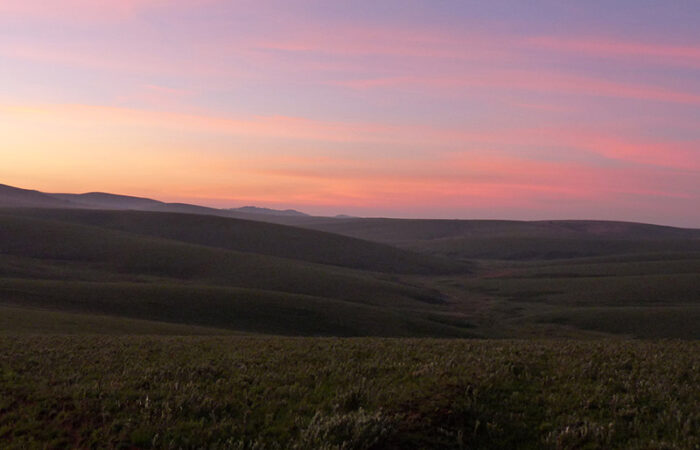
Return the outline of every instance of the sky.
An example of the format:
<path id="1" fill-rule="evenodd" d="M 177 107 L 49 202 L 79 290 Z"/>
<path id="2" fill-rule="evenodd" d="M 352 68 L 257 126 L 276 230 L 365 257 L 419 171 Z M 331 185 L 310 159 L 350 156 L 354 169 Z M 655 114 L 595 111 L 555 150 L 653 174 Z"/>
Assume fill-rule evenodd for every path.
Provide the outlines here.
<path id="1" fill-rule="evenodd" d="M 50 192 L 111 192 L 220 207 L 257 206 L 299 209 L 312 214 L 425 218 L 576 219 L 628 220 L 700 228 L 700 1 L 667 0 L 397 1 L 39 0 L 0 0 L 0 183 Z"/>

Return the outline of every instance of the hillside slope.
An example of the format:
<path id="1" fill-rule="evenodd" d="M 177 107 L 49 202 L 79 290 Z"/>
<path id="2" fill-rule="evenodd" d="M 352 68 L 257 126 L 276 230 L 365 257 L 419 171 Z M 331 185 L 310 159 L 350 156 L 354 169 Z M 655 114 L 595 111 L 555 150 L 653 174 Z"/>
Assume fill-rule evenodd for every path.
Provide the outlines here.
<path id="1" fill-rule="evenodd" d="M 162 239 L 146 237 L 95 227 L 55 221 L 4 215 L 0 214 L 0 256 L 32 259 L 39 262 L 61 264 L 66 272 L 62 277 L 68 277 L 68 269 L 75 266 L 77 273 L 85 269 L 135 277 L 162 277 L 209 284 L 269 290 L 341 299 L 363 303 L 403 304 L 416 301 L 439 302 L 432 292 L 379 279 L 373 274 L 275 257 L 200 246 Z"/>
<path id="2" fill-rule="evenodd" d="M 304 227 L 397 246 L 403 248 L 458 259 L 545 259 L 586 257 L 675 250 L 680 251 L 700 250 L 700 230 L 670 227 L 637 223 L 598 221 L 540 221 L 452 220 L 376 219 L 319 219 L 298 224 Z"/>
<path id="3" fill-rule="evenodd" d="M 0 212 L 0 304 L 17 308 L 35 308 L 72 313 L 106 315 L 258 333 L 294 335 L 397 336 L 472 336 L 460 321 L 447 322 L 428 312 L 444 310 L 441 294 L 433 289 L 400 283 L 385 275 L 276 257 L 197 245 L 87 225 L 10 214 L 8 209 Z M 31 313 L 27 318 L 44 316 Z"/>
<path id="4" fill-rule="evenodd" d="M 18 207 L 23 208 L 27 207 L 34 208 L 70 208 L 79 206 L 64 199 L 59 199 L 37 191 L 18 188 L 6 185 L 0 184 L 0 207 Z"/>
<path id="5" fill-rule="evenodd" d="M 21 209 L 9 212 L 10 214 L 87 225 L 217 248 L 274 256 L 322 264 L 389 273 L 422 274 L 463 273 L 468 271 L 468 265 L 440 258 L 427 256 L 385 245 L 319 231 L 259 222 L 203 215 L 130 211 Z"/>

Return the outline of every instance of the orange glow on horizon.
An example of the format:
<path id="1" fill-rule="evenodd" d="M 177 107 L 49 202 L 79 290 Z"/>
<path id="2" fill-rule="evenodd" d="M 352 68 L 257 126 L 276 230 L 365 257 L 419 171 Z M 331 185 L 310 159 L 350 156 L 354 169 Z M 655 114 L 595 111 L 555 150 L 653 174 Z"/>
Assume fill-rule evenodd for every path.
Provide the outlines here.
<path id="1" fill-rule="evenodd" d="M 637 20 L 617 20 L 615 27 L 595 20 L 597 5 L 584 5 L 576 16 L 563 5 L 547 4 L 538 17 L 506 12 L 489 4 L 427 4 L 420 8 L 390 2 L 373 16 L 354 3 L 310 7 L 283 2 L 226 2 L 219 0 L 70 0 L 66 2 L 12 1 L 0 3 L 0 84 L 0 183 L 49 191 L 103 191 L 231 207 L 246 204 L 297 208 L 319 213 L 463 217 L 481 213 L 492 217 L 615 217 L 700 226 L 700 127 L 700 36 L 694 16 L 679 5 L 664 8 L 673 20 L 618 6 Z"/>

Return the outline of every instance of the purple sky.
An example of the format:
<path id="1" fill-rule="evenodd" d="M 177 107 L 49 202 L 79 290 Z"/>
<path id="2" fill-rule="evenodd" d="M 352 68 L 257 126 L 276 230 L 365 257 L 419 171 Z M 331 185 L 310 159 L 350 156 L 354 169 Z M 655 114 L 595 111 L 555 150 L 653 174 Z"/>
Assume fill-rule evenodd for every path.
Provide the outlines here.
<path id="1" fill-rule="evenodd" d="M 191 0 L 0 1 L 0 183 L 51 191 L 106 191 L 227 207 L 249 204 L 300 209 L 311 213 L 411 217 L 543 219 L 571 218 L 616 219 L 700 227 L 700 1 L 532 1 L 446 2 L 424 1 L 349 2 L 313 1 L 288 2 Z"/>

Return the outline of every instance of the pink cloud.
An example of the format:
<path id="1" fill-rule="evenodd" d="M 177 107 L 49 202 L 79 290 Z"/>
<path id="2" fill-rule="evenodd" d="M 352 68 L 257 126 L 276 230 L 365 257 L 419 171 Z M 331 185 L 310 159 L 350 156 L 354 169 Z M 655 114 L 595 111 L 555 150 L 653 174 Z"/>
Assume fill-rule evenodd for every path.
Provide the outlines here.
<path id="1" fill-rule="evenodd" d="M 566 53 L 581 54 L 597 57 L 614 57 L 627 59 L 638 58 L 645 62 L 666 63 L 681 65 L 700 66 L 700 46 L 678 46 L 629 41 L 609 40 L 597 38 L 554 36 L 538 36 L 524 39 L 523 45 L 530 47 Z"/>
<path id="2" fill-rule="evenodd" d="M 631 83 L 625 83 L 548 71 L 501 70 L 483 71 L 476 70 L 467 73 L 436 77 L 424 76 L 404 76 L 357 79 L 333 82 L 333 84 L 354 89 L 364 89 L 420 87 L 441 91 L 453 94 L 461 88 L 498 88 L 508 90 L 521 90 L 548 93 L 560 93 L 667 102 L 685 104 L 700 104 L 700 93 L 679 91 L 656 86 Z"/>
<path id="3" fill-rule="evenodd" d="M 140 13 L 157 9 L 175 9 L 200 5 L 214 2 L 207 0 L 65 0 L 57 1 L 35 0 L 23 0 L 15 1 L 11 0 L 0 2 L 0 14 L 11 17 L 17 17 L 25 19 L 32 19 L 69 22 L 74 23 L 117 22 L 132 19 Z"/>
<path id="4" fill-rule="evenodd" d="M 433 59 L 444 58 L 455 58 L 472 60 L 481 58 L 512 57 L 514 52 L 508 45 L 503 45 L 506 41 L 485 33 L 469 32 L 452 33 L 433 29 L 421 29 L 391 26 L 369 26 L 355 25 L 351 27 L 337 24 L 317 24 L 306 25 L 303 29 L 283 29 L 271 38 L 249 40 L 248 45 L 253 49 L 328 54 L 350 56 L 375 55 L 413 57 L 421 57 Z"/>
<path id="5" fill-rule="evenodd" d="M 407 159 L 362 161 L 342 159 L 327 159 L 321 162 L 310 160 L 290 160 L 286 164 L 272 158 L 255 161 L 245 169 L 266 178 L 290 180 L 301 185 L 309 185 L 314 190 L 321 186 L 343 195 L 353 192 L 362 202 L 387 202 L 387 196 L 395 197 L 395 201 L 408 202 L 412 199 L 433 197 L 433 201 L 448 196 L 468 201 L 491 200 L 500 202 L 519 201 L 534 197 L 600 199 L 606 196 L 625 194 L 691 199 L 692 195 L 682 190 L 692 178 L 692 174 L 672 173 L 662 176 L 652 167 L 627 168 L 590 166 L 582 163 L 539 161 L 509 156 L 492 156 L 479 151 L 472 154 L 454 154 L 428 161 Z"/>
<path id="6" fill-rule="evenodd" d="M 194 91 L 187 89 L 179 89 L 170 87 L 151 84 L 148 84 L 139 86 L 129 93 L 120 95 L 116 98 L 116 103 L 123 104 L 136 103 L 140 105 L 147 105 L 152 107 L 172 109 L 176 107 L 181 107 L 186 100 L 194 95 Z"/>
<path id="7" fill-rule="evenodd" d="M 13 116 L 58 123 L 68 123 L 84 125 L 92 124 L 101 126 L 128 126 L 170 129 L 238 135 L 248 135 L 268 138 L 307 139 L 335 142 L 346 142 L 352 140 L 354 136 L 364 136 L 368 138 L 375 134 L 381 135 L 387 129 L 381 125 L 366 123 L 350 123 L 314 120 L 304 118 L 277 115 L 273 116 L 229 117 L 204 114 L 153 110 L 97 105 L 75 104 L 41 104 L 37 105 L 7 104 L 0 104 L 0 112 Z"/>
<path id="8" fill-rule="evenodd" d="M 62 104 L 29 105 L 0 103 L 0 112 L 12 117 L 23 117 L 32 120 L 81 125 L 92 124 L 101 128 L 108 126 L 122 126 L 226 135 L 255 136 L 272 147 L 277 140 L 286 141 L 287 147 L 294 140 L 317 142 L 321 145 L 325 142 L 348 143 L 364 143 L 419 146 L 432 155 L 456 147 L 471 153 L 478 151 L 503 152 L 502 148 L 520 149 L 526 153 L 533 147 L 560 147 L 564 151 L 591 152 L 607 158 L 638 164 L 700 171 L 700 140 L 655 140 L 620 131 L 616 132 L 570 125 L 565 127 L 505 128 L 494 125 L 489 129 L 479 129 L 444 127 L 413 124 L 397 124 L 319 120 L 301 117 L 273 116 L 229 117 L 199 112 L 180 112 L 94 105 Z M 156 97 L 154 106 L 162 106 L 162 97 Z M 182 95 L 181 91 L 164 95 Z M 156 88 L 157 96 L 163 94 Z"/>

